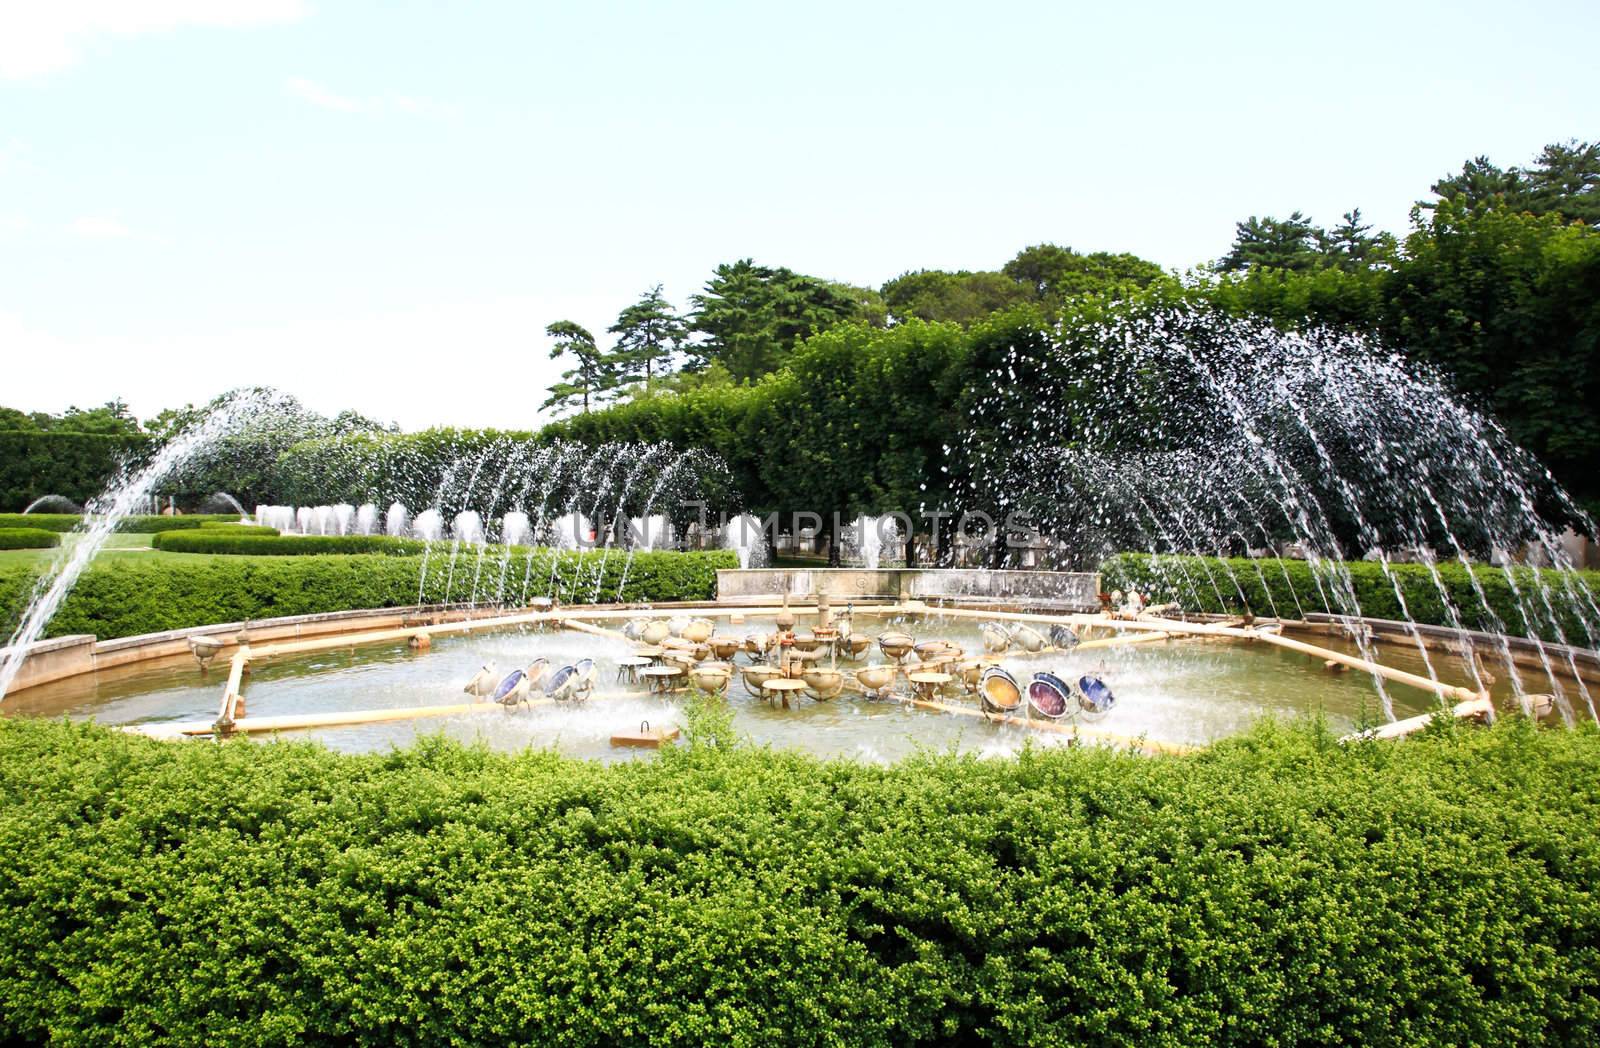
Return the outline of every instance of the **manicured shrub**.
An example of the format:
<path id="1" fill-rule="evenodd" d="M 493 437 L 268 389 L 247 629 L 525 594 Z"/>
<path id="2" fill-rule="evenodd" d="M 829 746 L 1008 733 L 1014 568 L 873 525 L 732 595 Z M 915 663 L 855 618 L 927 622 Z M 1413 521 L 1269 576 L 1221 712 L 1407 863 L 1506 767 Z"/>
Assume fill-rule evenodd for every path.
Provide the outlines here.
<path id="1" fill-rule="evenodd" d="M 60 535 L 52 531 L 34 528 L 16 528 L 0 527 L 0 550 L 15 549 L 40 549 L 57 547 L 60 543 Z"/>
<path id="2" fill-rule="evenodd" d="M 428 542 L 380 535 L 296 535 L 280 536 L 276 530 L 243 525 L 228 527 L 205 527 L 178 532 L 169 532 L 152 537 L 152 545 L 167 552 L 268 556 L 293 556 L 370 553 L 397 556 L 416 556 L 428 551 Z M 450 543 L 440 543 L 445 549 Z"/>
<path id="3" fill-rule="evenodd" d="M 1600 776 L 1600 737 L 1593 730 L 1540 732 L 1520 720 L 1389 744 L 1338 745 L 1318 730 L 1263 727 L 1194 757 L 1148 759 L 1093 748 L 1030 750 L 1008 761 L 932 754 L 885 767 L 761 749 L 692 747 L 608 766 L 535 751 L 506 757 L 433 739 L 387 754 L 341 755 L 311 743 L 172 745 L 83 725 L 7 718 L 0 728 L 0 1036 L 5 1040 L 85 1043 L 618 1044 L 1594 1044 L 1600 1037 Z"/>
<path id="4" fill-rule="evenodd" d="M 188 516 L 141 515 L 130 516 L 119 521 L 117 531 L 124 533 L 153 533 L 173 530 L 196 529 L 206 522 L 237 523 L 240 518 L 234 514 Z M 34 527 L 63 533 L 73 531 L 84 518 L 77 514 L 12 514 L 0 514 L 0 527 Z"/>
<path id="5" fill-rule="evenodd" d="M 1135 589 L 1151 594 L 1156 601 L 1176 600 L 1187 610 L 1220 613 L 1244 612 L 1293 618 L 1305 612 L 1336 612 L 1327 575 L 1319 580 L 1308 562 L 1290 559 L 1231 559 L 1123 554 L 1101 564 L 1103 589 Z M 1437 575 L 1463 626 L 1469 629 L 1500 631 L 1593 647 L 1600 637 L 1590 636 L 1588 622 L 1600 600 L 1600 573 L 1589 571 L 1572 573 L 1522 567 L 1506 570 L 1486 565 L 1475 565 L 1471 573 L 1457 562 L 1436 564 Z M 1387 571 L 1375 561 L 1343 563 L 1364 616 L 1453 626 L 1434 574 L 1421 564 L 1392 564 Z"/>
<path id="6" fill-rule="evenodd" d="M 21 508 L 44 495 L 61 495 L 80 505 L 99 493 L 124 463 L 139 457 L 150 446 L 147 438 L 135 435 L 0 430 L 0 506 Z"/>
<path id="7" fill-rule="evenodd" d="M 636 601 L 708 600 L 716 595 L 716 569 L 737 567 L 737 556 L 730 551 L 637 553 L 631 558 L 619 551 L 518 550 L 511 557 L 500 547 L 459 552 L 453 561 L 447 548 L 427 557 L 362 555 L 301 557 L 119 558 L 94 562 L 74 586 L 48 624 L 47 636 L 87 633 L 110 638 L 216 623 L 282 616 L 432 603 L 519 603 L 549 594 L 565 604 L 615 600 Z M 16 626 L 32 592 L 38 569 L 30 565 L 0 565 L 0 629 L 9 634 Z"/>

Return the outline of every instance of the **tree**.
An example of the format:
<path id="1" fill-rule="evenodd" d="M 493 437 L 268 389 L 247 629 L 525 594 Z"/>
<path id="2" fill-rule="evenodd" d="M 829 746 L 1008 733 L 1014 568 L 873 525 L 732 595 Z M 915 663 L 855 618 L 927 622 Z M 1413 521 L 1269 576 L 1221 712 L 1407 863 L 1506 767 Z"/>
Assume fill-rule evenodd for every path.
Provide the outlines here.
<path id="1" fill-rule="evenodd" d="M 1493 164 L 1487 156 L 1479 156 L 1465 162 L 1459 174 L 1446 176 L 1435 182 L 1429 189 L 1442 200 L 1462 199 L 1469 208 L 1491 203 L 1498 199 L 1519 210 L 1525 209 L 1522 205 L 1526 200 L 1526 187 L 1521 172 L 1514 168 L 1506 171 Z M 1421 201 L 1418 205 L 1424 209 L 1431 209 L 1436 206 L 1437 201 Z"/>
<path id="2" fill-rule="evenodd" d="M 1003 274 L 992 271 L 956 271 L 921 270 L 905 273 L 885 283 L 881 291 L 889 314 L 897 324 L 920 320 L 932 322 L 949 322 L 968 327 L 995 312 L 1011 308 L 1031 299 L 1031 292 Z"/>
<path id="3" fill-rule="evenodd" d="M 1547 145 L 1526 175 L 1529 191 L 1530 210 L 1537 214 L 1555 212 L 1568 221 L 1579 221 L 1591 226 L 1600 226 L 1600 143 L 1581 143 L 1574 140 L 1564 144 Z"/>
<path id="4" fill-rule="evenodd" d="M 545 333 L 556 340 L 549 357 L 553 360 L 570 355 L 575 361 L 575 366 L 561 374 L 561 381 L 547 388 L 550 395 L 540 407 L 564 409 L 574 401 L 580 401 L 584 414 L 590 410 L 592 402 L 598 402 L 603 394 L 615 387 L 617 380 L 615 360 L 598 348 L 592 334 L 572 320 L 559 320 L 547 326 Z"/>
<path id="5" fill-rule="evenodd" d="M 718 266 L 703 293 L 693 296 L 693 329 L 707 336 L 697 348 L 701 365 L 719 359 L 737 381 L 751 381 L 776 369 L 800 340 L 858 316 L 860 304 L 832 283 L 782 269 L 756 265 L 750 258 Z"/>
<path id="6" fill-rule="evenodd" d="M 1390 278 L 1385 335 L 1396 345 L 1449 371 L 1458 389 L 1488 406 L 1518 444 L 1536 454 L 1572 493 L 1589 500 L 1600 499 L 1600 351 L 1600 231 L 1567 222 L 1560 214 L 1531 215 L 1495 202 L 1473 206 L 1459 197 L 1440 201 L 1406 241 L 1406 260 Z"/>
<path id="7" fill-rule="evenodd" d="M 1243 222 L 1236 223 L 1236 235 L 1232 248 L 1216 265 L 1222 272 L 1239 272 L 1252 269 L 1274 269 L 1301 271 L 1316 269 L 1325 263 L 1322 246 L 1327 237 L 1326 232 L 1315 226 L 1309 218 L 1296 209 L 1287 219 L 1252 216 Z"/>
<path id="8" fill-rule="evenodd" d="M 1386 232 L 1372 233 L 1372 224 L 1361 222 L 1361 210 L 1356 208 L 1341 215 L 1341 223 L 1321 236 L 1319 248 L 1330 264 L 1346 271 L 1355 271 L 1393 262 L 1399 248 L 1393 235 Z"/>
<path id="9" fill-rule="evenodd" d="M 1068 298 L 1085 294 L 1110 292 L 1119 293 L 1133 287 L 1143 287 L 1164 274 L 1159 266 L 1131 254 L 1099 252 L 1080 254 L 1071 248 L 1050 244 L 1040 244 L 1025 248 L 1001 268 L 1004 275 L 1031 290 L 1035 299 L 1046 304 L 1059 304 Z"/>
<path id="10" fill-rule="evenodd" d="M 1441 200 L 1460 200 L 1470 209 L 1497 203 L 1515 211 L 1540 215 L 1554 213 L 1566 221 L 1578 221 L 1590 226 L 1600 225 L 1600 143 L 1571 141 L 1546 145 L 1530 167 L 1502 170 L 1483 155 L 1467 161 L 1459 174 L 1447 176 L 1434 183 L 1430 190 Z M 1418 206 L 1427 211 L 1437 208 L 1439 201 L 1420 201 Z"/>
<path id="11" fill-rule="evenodd" d="M 665 375 L 670 371 L 673 358 L 680 350 L 687 336 L 686 324 L 673 310 L 662 294 L 662 285 L 657 284 L 643 295 L 640 300 L 622 310 L 615 324 L 607 332 L 618 336 L 611 354 L 622 382 L 635 381 L 642 377 L 647 390 L 656 375 Z"/>

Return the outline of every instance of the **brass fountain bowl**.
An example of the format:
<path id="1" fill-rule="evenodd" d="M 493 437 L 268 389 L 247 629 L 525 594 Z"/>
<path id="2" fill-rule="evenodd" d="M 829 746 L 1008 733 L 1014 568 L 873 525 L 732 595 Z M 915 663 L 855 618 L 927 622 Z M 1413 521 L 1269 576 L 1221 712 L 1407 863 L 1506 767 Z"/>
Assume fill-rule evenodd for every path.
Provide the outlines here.
<path id="1" fill-rule="evenodd" d="M 659 645 L 671 635 L 671 631 L 667 623 L 658 619 L 647 621 L 641 631 L 639 639 L 649 646 Z"/>
<path id="2" fill-rule="evenodd" d="M 690 620 L 686 617 L 679 616 L 671 618 L 667 622 L 668 628 L 672 636 L 679 637 L 683 636 L 684 632 L 690 625 Z"/>
<path id="3" fill-rule="evenodd" d="M 839 670 L 819 667 L 806 670 L 801 677 L 807 687 L 807 693 L 813 698 L 819 701 L 829 700 L 837 696 L 843 688 L 844 676 Z"/>
<path id="4" fill-rule="evenodd" d="M 723 660 L 731 659 L 742 647 L 742 641 L 738 638 L 726 635 L 714 635 L 707 639 L 711 650 L 718 659 Z"/>
<path id="5" fill-rule="evenodd" d="M 702 691 L 712 694 L 721 694 L 726 690 L 731 679 L 731 671 L 723 668 L 713 668 L 709 665 L 696 667 L 690 671 L 690 679 L 694 686 Z"/>
<path id="6" fill-rule="evenodd" d="M 683 638 L 696 644 L 705 643 L 712 635 L 714 631 L 714 624 L 709 620 L 702 618 L 698 618 L 690 621 L 680 633 Z"/>
<path id="7" fill-rule="evenodd" d="M 839 657 L 852 660 L 863 658 L 869 650 L 872 642 L 870 637 L 854 635 L 837 640 L 836 647 Z"/>
<path id="8" fill-rule="evenodd" d="M 781 671 L 778 667 L 764 664 L 759 664 L 742 668 L 742 681 L 747 691 L 754 697 L 764 698 L 761 685 L 782 675 Z"/>
<path id="9" fill-rule="evenodd" d="M 879 636 L 878 641 L 881 650 L 889 657 L 895 659 L 901 659 L 912 650 L 915 644 L 914 638 L 904 632 L 887 632 Z"/>
<path id="10" fill-rule="evenodd" d="M 880 692 L 893 684 L 896 674 L 895 667 L 888 665 L 874 665 L 855 670 L 856 681 L 865 689 L 872 692 Z"/>
<path id="11" fill-rule="evenodd" d="M 1026 651 L 1031 653 L 1041 651 L 1045 646 L 1045 637 L 1030 626 L 1024 625 L 1019 625 L 1013 630 L 1012 640 Z"/>
<path id="12" fill-rule="evenodd" d="M 793 647 L 801 651 L 808 652 L 815 651 L 823 642 L 812 633 L 801 633 L 795 635 Z"/>

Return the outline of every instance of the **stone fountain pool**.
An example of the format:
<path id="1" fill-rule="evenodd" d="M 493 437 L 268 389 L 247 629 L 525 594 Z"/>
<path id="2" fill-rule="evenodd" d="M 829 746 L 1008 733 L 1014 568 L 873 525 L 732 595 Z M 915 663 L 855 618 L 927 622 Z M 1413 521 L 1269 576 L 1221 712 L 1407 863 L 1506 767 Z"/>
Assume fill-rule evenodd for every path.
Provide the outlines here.
<path id="1" fill-rule="evenodd" d="M 599 667 L 597 694 L 589 702 L 283 732 L 278 739 L 313 739 L 345 751 L 383 751 L 432 732 L 501 749 L 552 748 L 573 756 L 606 760 L 631 759 L 646 751 L 613 748 L 610 736 L 648 720 L 657 727 L 683 722 L 685 693 L 661 698 L 617 679 L 618 660 L 633 652 L 628 641 L 562 629 L 518 627 L 435 637 L 429 650 L 415 651 L 396 639 L 260 660 L 244 684 L 250 718 L 467 703 L 462 684 L 488 662 L 502 675 L 543 655 L 557 665 L 592 657 Z M 1239 732 L 1263 717 L 1324 716 L 1336 732 L 1379 720 L 1379 699 L 1372 677 L 1359 672 L 1331 673 L 1318 658 L 1249 641 L 1204 638 L 1026 656 L 1009 653 L 999 659 L 1024 681 L 1039 669 L 1070 677 L 1096 672 L 1114 688 L 1119 702 L 1092 730 L 1103 734 L 1181 745 L 1203 745 Z M 1067 745 L 1071 737 L 866 698 L 849 691 L 826 703 L 800 697 L 788 710 L 751 695 L 736 677 L 724 698 L 737 734 L 758 745 L 882 762 L 927 749 L 997 755 L 1013 754 L 1029 740 L 1040 746 Z M 152 731 L 214 718 L 227 673 L 225 658 L 203 672 L 186 655 L 29 688 L 7 698 L 8 714 L 65 717 Z M 973 654 L 983 651 L 980 619 L 932 613 L 854 616 L 857 635 L 903 630 L 923 639 L 949 639 Z M 778 627 L 772 615 L 731 616 L 706 609 L 721 634 L 771 633 Z M 1418 689 L 1389 685 L 1390 696 L 1400 717 L 1439 709 L 1439 699 Z M 1384 664 L 1422 674 L 1426 668 L 1415 647 L 1383 646 Z M 1435 652 L 1433 666 L 1443 681 L 1467 681 L 1466 669 Z M 1319 634 L 1315 643 L 1354 655 L 1356 644 Z M 865 661 L 839 665 L 848 668 L 885 661 L 875 646 Z"/>

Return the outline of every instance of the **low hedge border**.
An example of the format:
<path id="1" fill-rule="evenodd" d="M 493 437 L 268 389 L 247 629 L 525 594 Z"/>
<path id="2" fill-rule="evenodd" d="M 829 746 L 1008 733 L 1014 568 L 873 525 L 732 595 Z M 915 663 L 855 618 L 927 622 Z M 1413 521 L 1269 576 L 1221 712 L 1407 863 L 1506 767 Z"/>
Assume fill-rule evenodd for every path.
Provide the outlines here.
<path id="1" fill-rule="evenodd" d="M 380 535 L 280 535 L 277 530 L 237 524 L 231 527 L 218 525 L 180 531 L 170 531 L 152 536 L 152 546 L 169 552 L 226 555 L 279 556 L 374 554 L 396 556 L 415 556 L 428 552 L 429 544 L 425 541 Z M 448 549 L 451 542 L 435 543 Z"/>
<path id="2" fill-rule="evenodd" d="M 312 743 L 171 745 L 85 725 L 17 718 L 0 722 L 0 882 L 0 1039 L 21 1043 L 678 1044 L 1595 1044 L 1600 1038 L 1600 734 L 1539 730 L 1517 717 L 1485 730 L 1442 726 L 1413 741 L 1340 746 L 1326 730 L 1266 726 L 1188 758 L 1140 758 L 1094 747 L 1029 749 L 1010 761 L 930 754 L 887 766 L 693 742 L 656 760 L 603 765 L 532 751 L 510 757 L 434 739 L 388 754 L 342 755 Z"/>
<path id="3" fill-rule="evenodd" d="M 1101 564 L 1103 589 L 1138 590 L 1152 595 L 1155 601 L 1176 600 L 1187 610 L 1203 612 L 1298 615 L 1299 611 L 1337 613 L 1321 596 L 1311 565 L 1302 560 L 1189 557 L 1124 553 Z M 1488 565 L 1475 566 L 1471 577 L 1458 562 L 1435 565 L 1465 628 L 1493 632 L 1501 628 L 1515 636 L 1534 637 L 1592 648 L 1600 639 L 1589 634 L 1585 605 L 1600 604 L 1600 572 L 1586 571 L 1571 573 L 1523 567 L 1510 568 L 1511 581 L 1528 594 L 1542 585 L 1550 589 L 1553 620 L 1539 601 L 1535 617 L 1525 616 L 1504 570 Z M 1453 626 L 1429 569 L 1420 564 L 1394 564 L 1389 566 L 1405 597 L 1407 614 L 1402 612 L 1394 586 L 1377 562 L 1346 562 L 1363 615 L 1375 618 L 1410 620 L 1423 624 Z"/>
<path id="4" fill-rule="evenodd" d="M 119 521 L 116 531 L 124 533 L 149 533 L 198 528 L 205 522 L 237 523 L 240 519 L 237 514 L 197 515 L 183 516 L 145 515 L 130 516 Z M 0 515 L 0 527 L 33 527 L 63 533 L 73 531 L 85 518 L 78 514 L 32 514 L 10 513 Z"/>
<path id="5" fill-rule="evenodd" d="M 631 560 L 619 551 L 560 552 L 536 549 L 533 557 L 461 556 L 451 572 L 448 557 L 437 552 L 429 558 L 368 555 L 329 557 L 234 557 L 197 559 L 129 557 L 95 561 L 77 582 L 47 626 L 46 636 L 88 633 L 106 639 L 225 622 L 371 608 L 400 607 L 421 603 L 494 602 L 502 593 L 507 604 L 553 591 L 565 604 L 618 599 L 629 601 L 711 600 L 716 596 L 716 569 L 737 567 L 737 555 L 730 551 L 636 553 Z M 0 565 L 0 628 L 6 636 L 16 627 L 39 574 L 35 565 Z"/>
<path id="6" fill-rule="evenodd" d="M 0 550 L 48 549 L 58 547 L 60 543 L 60 534 L 49 530 L 34 528 L 10 527 L 0 527 Z"/>

